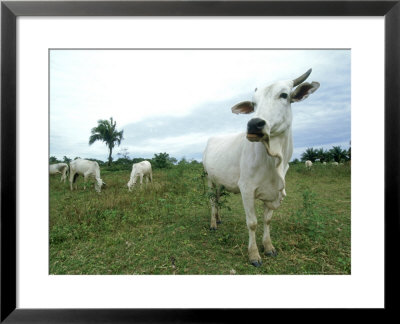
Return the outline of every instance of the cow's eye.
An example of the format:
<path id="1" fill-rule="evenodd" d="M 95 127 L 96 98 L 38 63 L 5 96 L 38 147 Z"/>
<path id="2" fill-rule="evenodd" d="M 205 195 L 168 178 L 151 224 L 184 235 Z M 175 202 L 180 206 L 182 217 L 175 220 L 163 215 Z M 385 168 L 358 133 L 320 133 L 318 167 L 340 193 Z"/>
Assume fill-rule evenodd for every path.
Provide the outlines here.
<path id="1" fill-rule="evenodd" d="M 280 96 L 280 98 L 282 98 L 286 99 L 288 96 L 288 94 L 286 93 L 281 93 Z"/>

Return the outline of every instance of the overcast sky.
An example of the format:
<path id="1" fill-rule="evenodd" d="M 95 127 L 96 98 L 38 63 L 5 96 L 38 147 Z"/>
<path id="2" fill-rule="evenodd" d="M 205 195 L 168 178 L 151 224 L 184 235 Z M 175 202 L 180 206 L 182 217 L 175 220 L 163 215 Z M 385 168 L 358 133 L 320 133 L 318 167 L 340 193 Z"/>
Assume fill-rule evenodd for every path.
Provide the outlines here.
<path id="1" fill-rule="evenodd" d="M 124 129 L 124 139 L 119 147 L 114 148 L 113 158 L 118 159 L 117 153 L 126 148 L 131 158 L 135 157 L 152 158 L 155 153 L 166 152 L 179 160 L 183 157 L 200 160 L 208 138 L 213 135 L 244 132 L 248 121 L 253 115 L 236 115 L 231 113 L 231 107 L 240 101 L 251 100 L 254 90 L 276 81 L 296 78 L 312 67 L 312 72 L 307 81 L 318 81 L 321 85 L 318 91 L 302 102 L 292 104 L 294 151 L 292 159 L 297 158 L 309 147 L 329 149 L 336 144 L 347 149 L 351 138 L 351 50 L 50 50 L 50 155 L 62 160 L 63 156 L 93 158 L 106 161 L 108 154 L 106 145 L 101 141 L 89 146 L 90 130 L 96 126 L 98 120 L 113 117 L 119 130 Z"/>

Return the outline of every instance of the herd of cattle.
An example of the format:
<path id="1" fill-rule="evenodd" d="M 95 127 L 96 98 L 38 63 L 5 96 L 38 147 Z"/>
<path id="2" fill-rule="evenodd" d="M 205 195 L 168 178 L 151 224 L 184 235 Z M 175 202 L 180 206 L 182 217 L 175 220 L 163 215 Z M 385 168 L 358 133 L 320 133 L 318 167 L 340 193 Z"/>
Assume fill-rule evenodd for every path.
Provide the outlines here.
<path id="1" fill-rule="evenodd" d="M 86 185 L 87 179 L 91 177 L 95 179 L 95 189 L 97 192 L 101 192 L 101 188 L 105 183 L 100 177 L 100 168 L 98 162 L 84 159 L 77 159 L 69 163 L 61 163 L 51 164 L 49 168 L 50 172 L 50 175 L 57 174 L 61 174 L 61 181 L 66 181 L 68 171 L 69 175 L 70 189 L 73 190 L 73 185 L 75 182 L 75 190 L 77 186 L 76 180 L 79 175 L 83 176 L 84 180 L 84 189 L 86 189 Z M 135 184 L 139 177 L 141 185 L 145 176 L 148 183 L 148 181 L 152 182 L 152 171 L 150 162 L 146 161 L 144 161 L 133 164 L 129 182 L 127 184 L 129 191 Z"/>
<path id="2" fill-rule="evenodd" d="M 312 161 L 308 160 L 305 163 L 305 165 L 307 169 L 311 169 L 312 165 L 313 165 Z M 331 162 L 331 165 L 336 166 L 340 165 L 339 164 L 338 162 L 334 161 L 335 162 Z M 327 165 L 327 162 L 323 161 L 325 162 L 322 162 L 322 165 Z M 341 164 L 342 164 L 344 163 L 339 163 Z"/>
<path id="3" fill-rule="evenodd" d="M 250 263 L 257 267 L 262 264 L 256 241 L 257 218 L 255 208 L 255 200 L 259 198 L 264 204 L 264 232 L 262 241 L 265 255 L 270 256 L 276 256 L 277 252 L 272 244 L 270 236 L 270 224 L 273 212 L 281 205 L 283 199 L 286 195 L 285 186 L 285 178 L 293 151 L 291 104 L 304 100 L 321 86 L 318 82 L 304 82 L 311 73 L 311 69 L 296 79 L 277 82 L 267 87 L 255 90 L 252 100 L 241 102 L 232 107 L 232 112 L 236 114 L 245 114 L 254 113 L 254 117 L 247 124 L 247 132 L 234 135 L 213 137 L 208 140 L 203 156 L 203 164 L 207 177 L 209 188 L 216 193 L 210 201 L 211 205 L 211 222 L 210 227 L 213 231 L 221 221 L 218 202 L 222 186 L 229 192 L 241 194 L 246 217 L 249 237 L 248 252 Z M 78 159 L 70 163 L 70 173 L 69 177 L 71 190 L 77 176 L 82 175 L 85 179 L 90 176 L 96 179 L 96 190 L 100 191 L 104 183 L 101 179 L 99 165 L 92 161 Z M 139 176 L 141 183 L 144 176 L 152 180 L 150 163 L 133 164 L 130 180 L 127 185 L 130 190 Z M 67 164 L 50 167 L 50 172 L 57 172 L 62 174 L 62 179 L 66 180 Z"/>

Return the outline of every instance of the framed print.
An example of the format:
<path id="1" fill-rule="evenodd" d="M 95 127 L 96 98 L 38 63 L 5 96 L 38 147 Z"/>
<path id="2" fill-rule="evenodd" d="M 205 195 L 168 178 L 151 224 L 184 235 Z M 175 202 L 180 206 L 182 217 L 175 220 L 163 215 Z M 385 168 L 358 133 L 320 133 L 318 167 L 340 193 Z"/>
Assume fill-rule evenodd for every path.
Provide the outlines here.
<path id="1" fill-rule="evenodd" d="M 6 323 L 29 322 L 231 322 L 238 312 L 263 316 L 270 309 L 352 308 L 392 310 L 395 305 L 391 296 L 398 282 L 391 260 L 397 253 L 398 222 L 399 104 L 399 27 L 400 3 L 396 1 L 94 1 L 2 1 L 1 9 L 1 321 Z M 243 149 L 240 168 L 234 168 L 235 140 L 223 154 L 227 164 L 219 170 L 212 153 L 223 145 L 206 144 L 209 136 L 234 133 L 239 129 L 247 134 L 242 143 L 263 142 L 263 154 Z M 269 188 L 277 187 L 273 195 L 250 176 L 241 176 L 239 190 L 228 179 L 247 173 L 260 157 L 273 161 Z M 293 104 L 293 154 L 288 138 L 275 142 L 289 131 L 280 128 L 291 123 L 291 108 Z M 242 193 L 251 186 L 265 205 L 251 205 L 249 195 Z M 253 218 L 253 210 L 264 214 L 265 226 L 260 217 L 257 235 Z"/>

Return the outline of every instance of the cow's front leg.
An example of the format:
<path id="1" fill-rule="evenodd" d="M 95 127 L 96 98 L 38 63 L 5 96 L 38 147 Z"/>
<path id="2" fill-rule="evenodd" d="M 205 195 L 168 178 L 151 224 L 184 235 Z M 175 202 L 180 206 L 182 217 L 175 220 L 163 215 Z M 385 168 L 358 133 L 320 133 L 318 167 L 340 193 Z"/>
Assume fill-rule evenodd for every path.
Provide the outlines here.
<path id="1" fill-rule="evenodd" d="M 264 209 L 264 229 L 263 240 L 264 254 L 268 256 L 276 256 L 277 254 L 276 250 L 275 249 L 272 244 L 270 236 L 270 229 L 269 225 L 272 217 L 273 211 L 274 210 L 269 209 L 265 204 Z"/>
<path id="2" fill-rule="evenodd" d="M 256 267 L 261 266 L 262 262 L 259 253 L 256 242 L 256 237 L 257 219 L 255 209 L 255 202 L 253 193 L 247 193 L 242 191 L 242 198 L 245 211 L 246 215 L 246 222 L 249 232 L 249 241 L 248 250 L 250 263 Z"/>
<path id="3" fill-rule="evenodd" d="M 86 189 L 87 175 L 84 175 L 84 190 L 86 190 Z"/>

